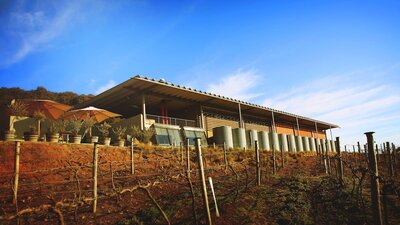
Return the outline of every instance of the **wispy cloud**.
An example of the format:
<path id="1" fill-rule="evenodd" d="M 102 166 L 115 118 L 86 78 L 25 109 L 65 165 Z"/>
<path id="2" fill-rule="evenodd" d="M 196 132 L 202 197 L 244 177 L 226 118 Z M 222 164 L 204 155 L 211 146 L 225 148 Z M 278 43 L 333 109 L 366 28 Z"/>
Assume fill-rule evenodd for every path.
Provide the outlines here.
<path id="1" fill-rule="evenodd" d="M 95 94 L 99 94 L 115 86 L 116 86 L 116 82 L 113 80 L 109 80 L 105 85 L 98 87 L 96 91 L 95 90 Z"/>
<path id="2" fill-rule="evenodd" d="M 354 143 L 365 139 L 363 133 L 367 131 L 376 131 L 377 139 L 400 142 L 400 140 L 388 140 L 394 136 L 392 132 L 400 132 L 400 115 L 400 102 L 399 87 L 384 80 L 379 80 L 370 74 L 377 74 L 377 71 L 363 71 L 350 74 L 325 77 L 316 80 L 298 84 L 296 88 L 293 88 L 285 94 L 281 95 L 271 96 L 262 103 L 267 106 L 303 115 L 334 123 L 340 125 L 341 129 L 334 131 L 335 135 L 341 136 L 344 143 Z"/>
<path id="3" fill-rule="evenodd" d="M 256 87 L 261 79 L 261 77 L 256 70 L 245 70 L 239 69 L 233 73 L 226 76 L 223 76 L 220 80 L 215 83 L 209 85 L 207 90 L 212 93 L 219 94 L 225 96 L 242 100 L 246 101 L 251 100 L 262 95 L 262 93 L 258 93 L 257 91 L 253 91 L 253 88 Z"/>
<path id="4" fill-rule="evenodd" d="M 65 4 L 61 3 L 51 4 L 52 3 L 41 4 L 39 3 L 33 6 L 27 7 L 25 2 L 19 2 L 8 15 L 6 30 L 4 31 L 8 36 L 9 44 L 7 53 L 3 57 L 2 61 L 0 62 L 1 66 L 8 66 L 18 62 L 33 52 L 45 47 L 53 40 L 64 32 L 74 19 L 76 19 L 76 15 L 79 10 L 81 5 L 76 1 L 69 1 Z"/>

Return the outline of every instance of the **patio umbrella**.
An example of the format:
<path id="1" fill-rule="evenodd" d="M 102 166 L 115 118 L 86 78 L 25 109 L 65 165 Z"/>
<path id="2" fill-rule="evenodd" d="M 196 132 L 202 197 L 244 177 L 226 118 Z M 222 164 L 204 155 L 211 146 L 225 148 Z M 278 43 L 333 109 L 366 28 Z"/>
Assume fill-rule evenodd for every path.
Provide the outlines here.
<path id="1" fill-rule="evenodd" d="M 74 110 L 69 111 L 65 113 L 62 117 L 62 118 L 67 119 L 73 118 L 82 119 L 87 119 L 92 118 L 97 123 L 99 123 L 109 118 L 111 118 L 121 116 L 120 114 L 115 113 L 102 109 L 101 109 L 91 106 L 85 108 Z M 91 134 L 91 127 L 90 129 L 90 136 Z"/>
<path id="2" fill-rule="evenodd" d="M 34 116 L 36 112 L 40 112 L 43 113 L 46 118 L 54 120 L 58 119 L 64 112 L 72 108 L 71 106 L 63 104 L 53 101 L 49 100 L 33 99 L 18 99 L 20 100 L 15 100 L 23 103 L 27 106 L 28 116 Z M 38 121 L 38 133 L 40 136 L 40 121 Z"/>
<path id="3" fill-rule="evenodd" d="M 62 118 L 67 119 L 75 117 L 75 118 L 82 119 L 87 119 L 92 118 L 98 123 L 110 118 L 121 116 L 122 115 L 118 114 L 102 109 L 101 109 L 91 106 L 85 108 L 73 110 L 66 112 L 62 117 Z"/>

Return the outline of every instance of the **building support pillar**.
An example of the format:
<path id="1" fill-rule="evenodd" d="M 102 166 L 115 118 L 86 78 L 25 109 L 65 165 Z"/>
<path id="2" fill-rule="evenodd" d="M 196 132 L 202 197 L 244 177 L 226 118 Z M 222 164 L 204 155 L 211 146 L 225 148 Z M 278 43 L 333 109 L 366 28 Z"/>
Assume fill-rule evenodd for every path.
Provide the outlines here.
<path id="1" fill-rule="evenodd" d="M 300 132 L 299 125 L 298 117 L 296 117 L 297 131 L 297 136 L 300 136 Z"/>
<path id="2" fill-rule="evenodd" d="M 241 105 L 242 104 L 238 103 L 239 118 L 239 128 L 244 128 L 244 127 L 242 116 L 241 109 Z"/>
<path id="3" fill-rule="evenodd" d="M 204 114 L 203 107 L 204 106 L 200 105 L 200 124 L 199 124 L 201 128 L 205 130 L 205 125 Z"/>
<path id="4" fill-rule="evenodd" d="M 272 111 L 271 110 L 272 114 L 272 133 L 276 133 L 276 127 L 275 123 L 274 112 Z"/>

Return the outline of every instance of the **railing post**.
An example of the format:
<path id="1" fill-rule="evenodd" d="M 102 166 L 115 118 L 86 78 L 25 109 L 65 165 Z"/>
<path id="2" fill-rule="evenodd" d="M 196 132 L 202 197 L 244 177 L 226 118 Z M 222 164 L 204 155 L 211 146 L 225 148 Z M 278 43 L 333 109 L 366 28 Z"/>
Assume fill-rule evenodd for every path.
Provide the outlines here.
<path id="1" fill-rule="evenodd" d="M 14 175 L 13 192 L 13 204 L 17 204 L 18 185 L 19 181 L 19 171 L 20 151 L 20 141 L 16 141 L 15 144 L 15 150 L 14 167 Z"/>
<path id="2" fill-rule="evenodd" d="M 97 182 L 98 158 L 98 150 L 97 143 L 94 144 L 93 157 L 93 193 L 93 213 L 96 213 L 97 207 Z"/>
<path id="3" fill-rule="evenodd" d="M 371 190 L 372 207 L 373 211 L 374 219 L 374 224 L 378 225 L 382 225 L 383 223 L 381 211 L 381 204 L 379 194 L 380 194 L 379 185 L 379 179 L 378 168 L 376 162 L 376 156 L 374 150 L 374 144 L 373 133 L 375 132 L 366 132 L 365 134 L 367 137 L 368 146 L 369 168 L 370 172 Z"/>
<path id="4" fill-rule="evenodd" d="M 339 180 L 342 186 L 343 184 L 344 186 L 344 182 L 343 178 L 344 176 L 343 165 L 341 153 L 340 146 L 340 138 L 338 137 L 336 137 L 336 146 L 338 161 L 339 178 Z"/>
<path id="5" fill-rule="evenodd" d="M 209 205 L 208 203 L 208 199 L 206 183 L 205 179 L 204 168 L 203 164 L 201 147 L 199 138 L 196 138 L 195 140 L 198 159 L 199 171 L 202 184 L 202 191 L 204 208 L 206 212 L 205 212 L 207 215 L 207 224 L 211 225 L 212 223 Z"/>
<path id="6" fill-rule="evenodd" d="M 256 163 L 256 172 L 257 186 L 260 186 L 261 184 L 261 179 L 260 162 L 260 158 L 259 151 L 258 142 L 259 141 L 255 140 L 254 147 L 255 151 Z"/>

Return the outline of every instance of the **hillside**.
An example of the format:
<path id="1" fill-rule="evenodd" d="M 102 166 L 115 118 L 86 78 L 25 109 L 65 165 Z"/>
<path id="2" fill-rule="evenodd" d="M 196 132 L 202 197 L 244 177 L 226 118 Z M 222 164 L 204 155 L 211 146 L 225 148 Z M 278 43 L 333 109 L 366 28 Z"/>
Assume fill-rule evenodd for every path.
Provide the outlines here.
<path id="1" fill-rule="evenodd" d="M 49 91 L 43 87 L 38 87 L 34 90 L 24 90 L 20 88 L 8 88 L 2 87 L 0 90 L 0 107 L 3 106 L 8 105 L 12 99 L 22 99 L 26 98 L 39 99 L 46 99 L 56 101 L 65 104 L 73 106 L 85 101 L 93 97 L 93 95 L 82 95 L 72 92 L 55 92 Z"/>
<path id="2" fill-rule="evenodd" d="M 189 224 L 206 224 L 207 218 L 203 207 L 202 190 L 198 167 L 198 158 L 195 151 L 189 152 L 191 169 L 189 180 L 186 171 L 186 152 L 181 152 L 179 148 L 174 149 L 140 145 L 134 148 L 134 174 L 131 174 L 130 148 L 123 147 L 103 146 L 98 147 L 97 204 L 96 213 L 93 213 L 93 145 L 87 144 L 78 145 L 70 144 L 38 143 L 21 142 L 20 171 L 18 194 L 18 205 L 12 204 L 12 194 L 10 182 L 13 176 L 14 142 L 0 142 L 0 180 L 2 213 L 0 215 L 0 224 L 14 224 L 19 217 L 19 224 L 115 224 L 119 225 L 140 224 Z M 369 224 L 373 224 L 372 217 L 369 184 L 369 176 L 364 169 L 366 165 L 364 155 L 345 154 L 345 186 L 338 182 L 334 155 L 331 156 L 331 175 L 325 174 L 320 157 L 310 152 L 294 154 L 288 153 L 284 154 L 284 165 L 282 169 L 281 154 L 277 155 L 277 174 L 273 175 L 272 152 L 260 152 L 261 170 L 261 186 L 256 185 L 254 151 L 227 151 L 227 168 L 222 149 L 210 149 L 203 149 L 203 159 L 206 177 L 212 177 L 220 215 L 217 217 L 209 183 L 207 179 L 207 191 L 213 224 Z M 384 212 L 390 224 L 399 224 L 400 219 L 397 213 L 400 209 L 398 176 L 388 179 L 385 158 L 380 157 L 380 167 L 382 179 L 381 184 L 385 194 Z M 398 175 L 400 171 L 397 165 L 396 170 Z"/>

